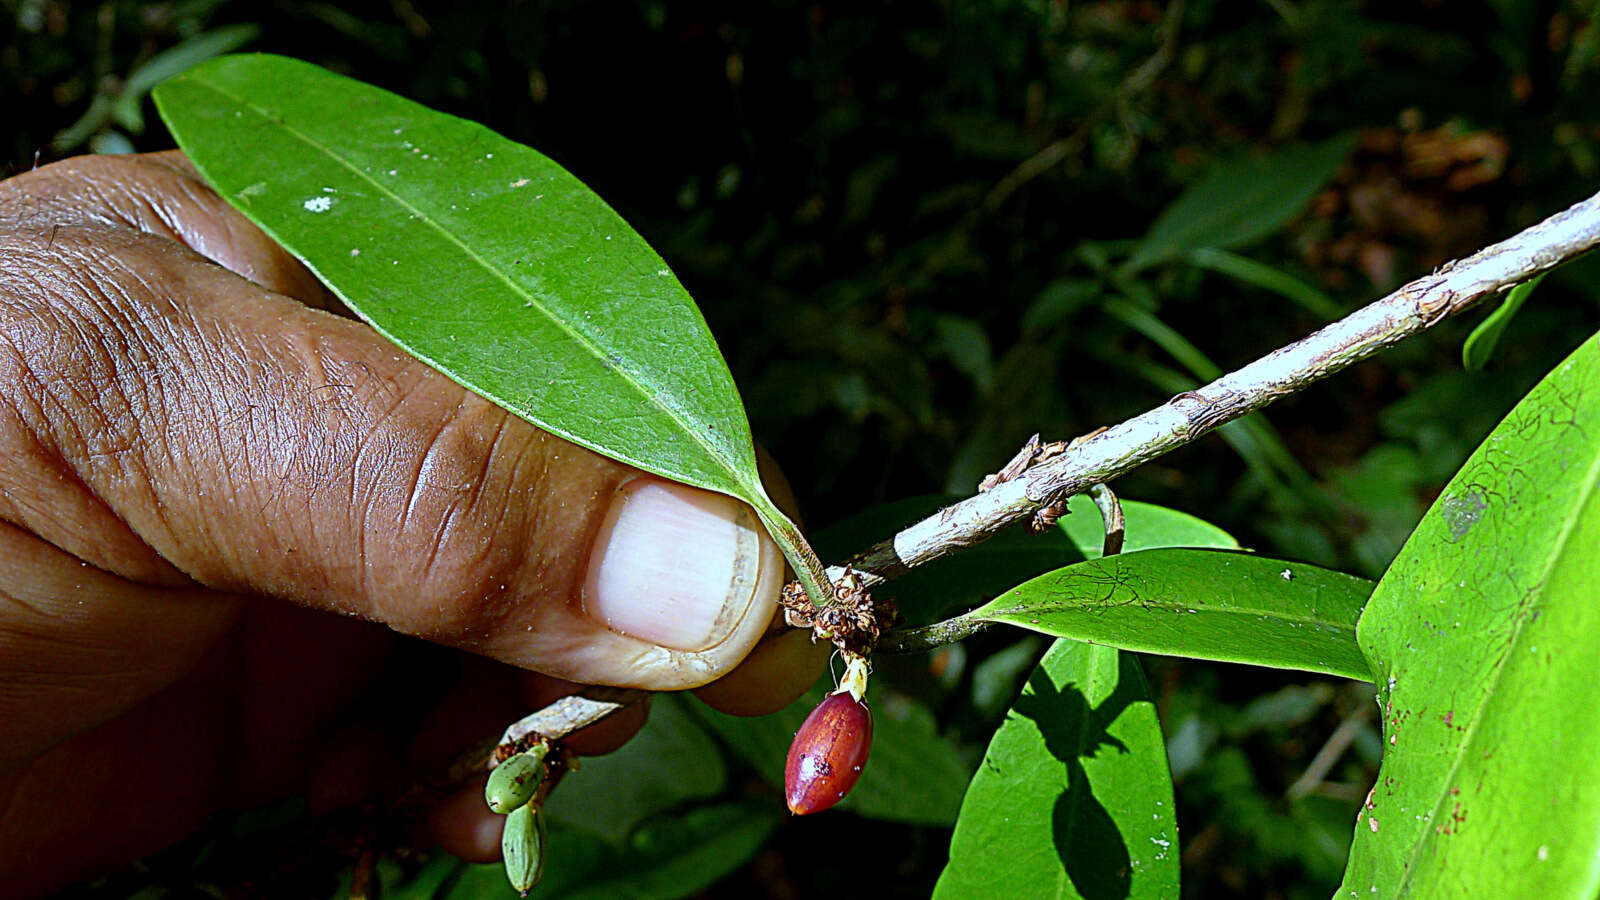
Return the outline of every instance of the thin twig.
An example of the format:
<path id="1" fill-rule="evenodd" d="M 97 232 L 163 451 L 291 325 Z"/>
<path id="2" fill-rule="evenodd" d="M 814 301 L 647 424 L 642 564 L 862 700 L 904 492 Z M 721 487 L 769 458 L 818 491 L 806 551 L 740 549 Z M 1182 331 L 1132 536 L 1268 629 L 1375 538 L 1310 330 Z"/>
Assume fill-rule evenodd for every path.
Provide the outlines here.
<path id="1" fill-rule="evenodd" d="M 561 698 L 510 725 L 498 741 L 485 741 L 462 752 L 452 761 L 443 780 L 445 784 L 458 784 L 491 769 L 520 744 L 537 735 L 556 740 L 589 726 L 649 696 L 649 692 L 639 690 L 592 686 L 576 694 Z M 509 752 L 499 752 L 503 747 Z"/>
<path id="2" fill-rule="evenodd" d="M 1196 390 L 1183 392 L 1158 407 L 1073 444 L 1060 455 L 1027 469 L 1015 478 L 944 509 L 826 571 L 831 583 L 853 569 L 869 589 L 922 565 L 981 542 L 1010 525 L 1198 439 L 1216 427 L 1242 417 L 1436 325 L 1480 301 L 1600 246 L 1600 193 L 1507 239 L 1445 266 L 1297 342 L 1277 350 Z M 565 698 L 507 728 L 508 740 L 535 731 L 554 738 L 594 723 L 644 696 L 644 692 L 601 693 L 609 689 L 591 688 L 578 698 Z M 877 652 L 907 652 L 938 647 L 977 633 L 988 624 L 959 617 L 924 628 L 892 632 L 878 644 Z M 478 772 L 493 748 L 475 748 Z"/>
<path id="3" fill-rule="evenodd" d="M 958 550 L 975 545 L 1039 509 L 1110 480 L 1193 441 L 1217 427 L 1241 417 L 1434 326 L 1479 301 L 1582 254 L 1600 244 L 1600 194 L 1596 195 L 1472 256 L 1447 265 L 1295 343 L 1285 347 L 1195 390 L 1181 393 L 1160 406 L 1102 432 L 1011 480 L 942 510 L 827 571 L 835 579 L 849 565 L 870 588 Z"/>
<path id="4" fill-rule="evenodd" d="M 1371 714 L 1371 704 L 1361 704 L 1347 717 L 1340 724 L 1319 750 L 1300 777 L 1285 790 L 1285 798 L 1292 802 L 1307 796 L 1321 786 L 1329 773 L 1365 725 Z"/>
<path id="5" fill-rule="evenodd" d="M 562 698 L 514 723 L 506 729 L 500 741 L 503 746 L 536 735 L 552 739 L 558 739 L 597 722 L 614 712 L 648 696 L 648 692 L 640 690 L 602 687 L 589 687 L 579 693 Z"/>
<path id="6" fill-rule="evenodd" d="M 1087 141 L 1092 131 L 1108 113 L 1117 111 L 1134 95 L 1150 86 L 1174 57 L 1184 9 L 1182 0 L 1169 6 L 1160 26 L 1160 42 L 1155 52 L 1126 76 L 1119 86 L 1082 120 L 1072 133 L 1051 143 L 1020 164 L 997 183 L 986 195 L 977 210 L 979 217 L 990 215 L 999 210 L 1013 194 L 1028 183 L 1077 153 Z"/>
<path id="7" fill-rule="evenodd" d="M 885 635 L 875 650 L 884 653 L 911 653 L 937 648 L 969 637 L 989 627 L 992 622 L 963 615 L 920 628 L 898 630 Z M 1092 486 L 1089 491 L 1100 512 L 1105 533 L 1102 548 L 1102 556 L 1111 556 L 1121 553 L 1125 534 L 1125 519 L 1120 500 L 1105 484 Z M 1029 445 L 1038 443 L 1034 439 Z"/>
<path id="8" fill-rule="evenodd" d="M 994 623 L 964 616 L 958 616 L 923 627 L 908 629 L 897 629 L 884 636 L 875 648 L 874 653 L 899 654 L 919 652 L 940 647 L 966 639 L 990 627 Z"/>

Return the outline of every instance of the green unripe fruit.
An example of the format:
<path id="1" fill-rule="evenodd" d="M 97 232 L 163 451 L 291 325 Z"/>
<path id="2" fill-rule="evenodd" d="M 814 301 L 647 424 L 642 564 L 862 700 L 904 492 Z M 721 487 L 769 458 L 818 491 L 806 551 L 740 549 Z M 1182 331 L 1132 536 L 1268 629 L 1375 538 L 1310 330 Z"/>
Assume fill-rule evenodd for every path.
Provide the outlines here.
<path id="1" fill-rule="evenodd" d="M 502 837 L 503 864 L 510 884 L 523 896 L 541 880 L 544 862 L 543 853 L 546 838 L 546 827 L 543 812 L 529 805 L 523 805 L 508 814 Z"/>
<path id="2" fill-rule="evenodd" d="M 491 811 L 500 814 L 508 814 L 526 805 L 533 798 L 545 776 L 546 770 L 545 760 L 548 750 L 541 744 L 528 751 L 512 756 L 500 763 L 491 773 L 485 789 L 485 799 Z"/>

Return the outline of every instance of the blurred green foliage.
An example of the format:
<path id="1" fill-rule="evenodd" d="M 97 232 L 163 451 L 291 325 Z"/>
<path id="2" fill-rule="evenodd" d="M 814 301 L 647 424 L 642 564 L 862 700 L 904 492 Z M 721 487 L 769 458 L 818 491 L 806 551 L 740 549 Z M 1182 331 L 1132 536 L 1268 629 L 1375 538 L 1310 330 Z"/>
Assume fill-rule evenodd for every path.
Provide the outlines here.
<path id="1" fill-rule="evenodd" d="M 1117 421 L 1305 334 L 1326 320 L 1593 192 L 1600 170 L 1600 3 L 1554 0 L 1068 2 L 667 4 L 509 3 L 107 2 L 4 0 L 0 64 L 9 171 L 70 153 L 168 148 L 143 95 L 172 66 L 239 46 L 301 57 L 483 123 L 550 154 L 619 209 L 666 257 L 700 304 L 742 388 L 756 435 L 784 465 L 812 525 L 826 525 L 888 501 L 940 491 L 968 493 L 1034 431 L 1059 440 Z M 1451 323 L 1124 478 L 1120 493 L 1204 516 L 1260 550 L 1373 576 L 1381 572 L 1438 488 L 1527 388 L 1594 328 L 1600 265 L 1589 259 L 1552 274 L 1500 336 L 1496 355 L 1482 371 L 1462 372 L 1460 346 L 1474 319 Z M 1355 811 L 1381 753 L 1368 690 L 1268 671 L 1146 659 L 1177 778 L 1185 896 L 1326 897 L 1337 882 Z M 711 896 L 926 895 L 944 862 L 948 828 L 880 823 L 844 814 L 777 825 L 729 804 L 693 813 L 709 823 L 750 820 L 778 830 Z M 881 682 L 931 708 L 954 751 L 973 763 L 1043 646 L 1034 638 L 993 632 L 933 656 L 879 661 Z M 164 893 L 204 850 L 206 879 L 229 859 L 212 834 L 183 849 L 173 878 L 113 879 L 99 894 Z M 864 887 L 815 853 L 820 843 L 870 846 L 879 882 Z M 777 794 L 730 750 L 723 803 Z M 1333 734 L 1349 746 L 1310 788 L 1301 777 Z M 1269 202 L 1231 203 L 1261 194 L 1263 171 L 1276 173 Z M 638 808 L 637 843 L 663 810 Z M 611 868 L 661 859 L 647 846 Z"/>

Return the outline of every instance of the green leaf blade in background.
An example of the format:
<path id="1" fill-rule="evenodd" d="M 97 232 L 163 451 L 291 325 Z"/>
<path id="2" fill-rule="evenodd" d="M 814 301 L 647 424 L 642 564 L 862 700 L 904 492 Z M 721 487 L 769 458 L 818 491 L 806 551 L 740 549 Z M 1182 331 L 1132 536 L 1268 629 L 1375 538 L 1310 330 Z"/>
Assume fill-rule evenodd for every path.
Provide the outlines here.
<path id="1" fill-rule="evenodd" d="M 1463 367 L 1469 371 L 1480 371 L 1485 368 L 1492 357 L 1500 339 L 1517 313 L 1548 272 L 1543 272 L 1527 281 L 1513 287 L 1499 305 L 1486 317 L 1476 325 L 1463 344 Z"/>
<path id="2" fill-rule="evenodd" d="M 1000 897 L 1177 898 L 1179 881 L 1179 858 L 1172 786 L 1157 712 L 1135 658 L 1110 648 L 1059 639 L 1033 672 L 1019 700 L 995 736 L 967 792 L 951 843 L 950 860 L 935 889 L 935 898 Z"/>
<path id="3" fill-rule="evenodd" d="M 593 192 L 551 160 L 484 127 L 296 60 L 266 54 L 215 58 L 162 84 L 155 92 L 158 108 L 182 148 L 217 191 L 309 267 L 378 332 L 454 380 L 554 434 L 643 470 L 745 500 L 754 506 L 798 572 L 814 577 L 821 571 L 793 524 L 768 500 L 759 480 L 749 426 L 730 373 L 697 307 L 654 250 Z"/>
<path id="4" fill-rule="evenodd" d="M 1600 891 L 1600 702 L 1600 472 L 1600 342 L 1592 336 L 1524 398 L 1452 479 L 1386 573 L 1359 624 L 1359 639 L 1378 678 L 1385 753 L 1376 784 L 1361 811 L 1340 897 L 1411 896 L 1595 897 Z"/>
<path id="5" fill-rule="evenodd" d="M 1368 666 L 1355 641 L 1355 625 L 1373 584 L 1364 579 L 1308 565 L 1228 551 L 1172 548 L 1147 550 L 1084 562 L 1035 578 L 965 616 L 1129 650 L 1300 670 L 1371 681 Z"/>
<path id="6" fill-rule="evenodd" d="M 144 121 L 142 104 L 147 94 L 162 82 L 204 61 L 233 51 L 256 40 L 262 30 L 255 24 L 243 23 L 225 26 L 189 37 L 178 44 L 157 54 L 129 73 L 116 99 L 111 116 L 121 126 L 134 134 L 143 133 Z"/>
<path id="7" fill-rule="evenodd" d="M 1216 164 L 1162 212 L 1122 269 L 1127 275 L 1194 250 L 1206 248 L 1233 249 L 1264 237 L 1295 215 L 1330 178 L 1355 144 L 1355 135 L 1342 135 L 1317 144 L 1286 147 L 1260 157 L 1249 157 Z"/>
<path id="8" fill-rule="evenodd" d="M 735 801 L 697 806 L 656 819 L 639 829 L 624 846 L 618 846 L 578 829 L 551 824 L 544 880 L 527 895 L 538 900 L 609 900 L 672 900 L 697 894 L 744 865 L 767 843 L 785 816 L 771 804 Z M 442 900 L 479 900 L 483 898 L 516 898 L 499 863 L 466 866 L 458 878 L 435 895 Z"/>
<path id="9" fill-rule="evenodd" d="M 1125 538 L 1122 552 L 1129 553 L 1147 549 L 1182 547 L 1192 548 L 1239 549 L 1237 541 L 1223 529 L 1190 514 L 1158 505 L 1136 501 L 1122 501 L 1125 523 Z M 1067 515 L 1058 519 L 1058 526 L 1086 559 L 1100 558 L 1103 546 L 1104 526 L 1098 509 L 1090 496 L 1079 494 L 1069 499 Z"/>

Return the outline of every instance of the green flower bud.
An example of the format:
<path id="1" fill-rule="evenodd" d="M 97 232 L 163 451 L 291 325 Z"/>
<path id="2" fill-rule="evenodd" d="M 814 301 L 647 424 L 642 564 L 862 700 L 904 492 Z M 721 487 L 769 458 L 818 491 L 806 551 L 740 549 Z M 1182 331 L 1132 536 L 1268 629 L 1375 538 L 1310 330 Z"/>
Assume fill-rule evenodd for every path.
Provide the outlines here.
<path id="1" fill-rule="evenodd" d="M 541 880 L 544 862 L 543 853 L 546 839 L 546 827 L 543 812 L 528 805 L 524 805 L 508 814 L 502 838 L 503 863 L 509 882 L 523 896 Z"/>
<path id="2" fill-rule="evenodd" d="M 525 805 L 533 798 L 546 773 L 545 758 L 549 749 L 542 745 L 536 745 L 533 749 L 510 757 L 499 764 L 491 773 L 485 789 L 485 799 L 491 811 L 500 814 L 508 814 Z"/>

